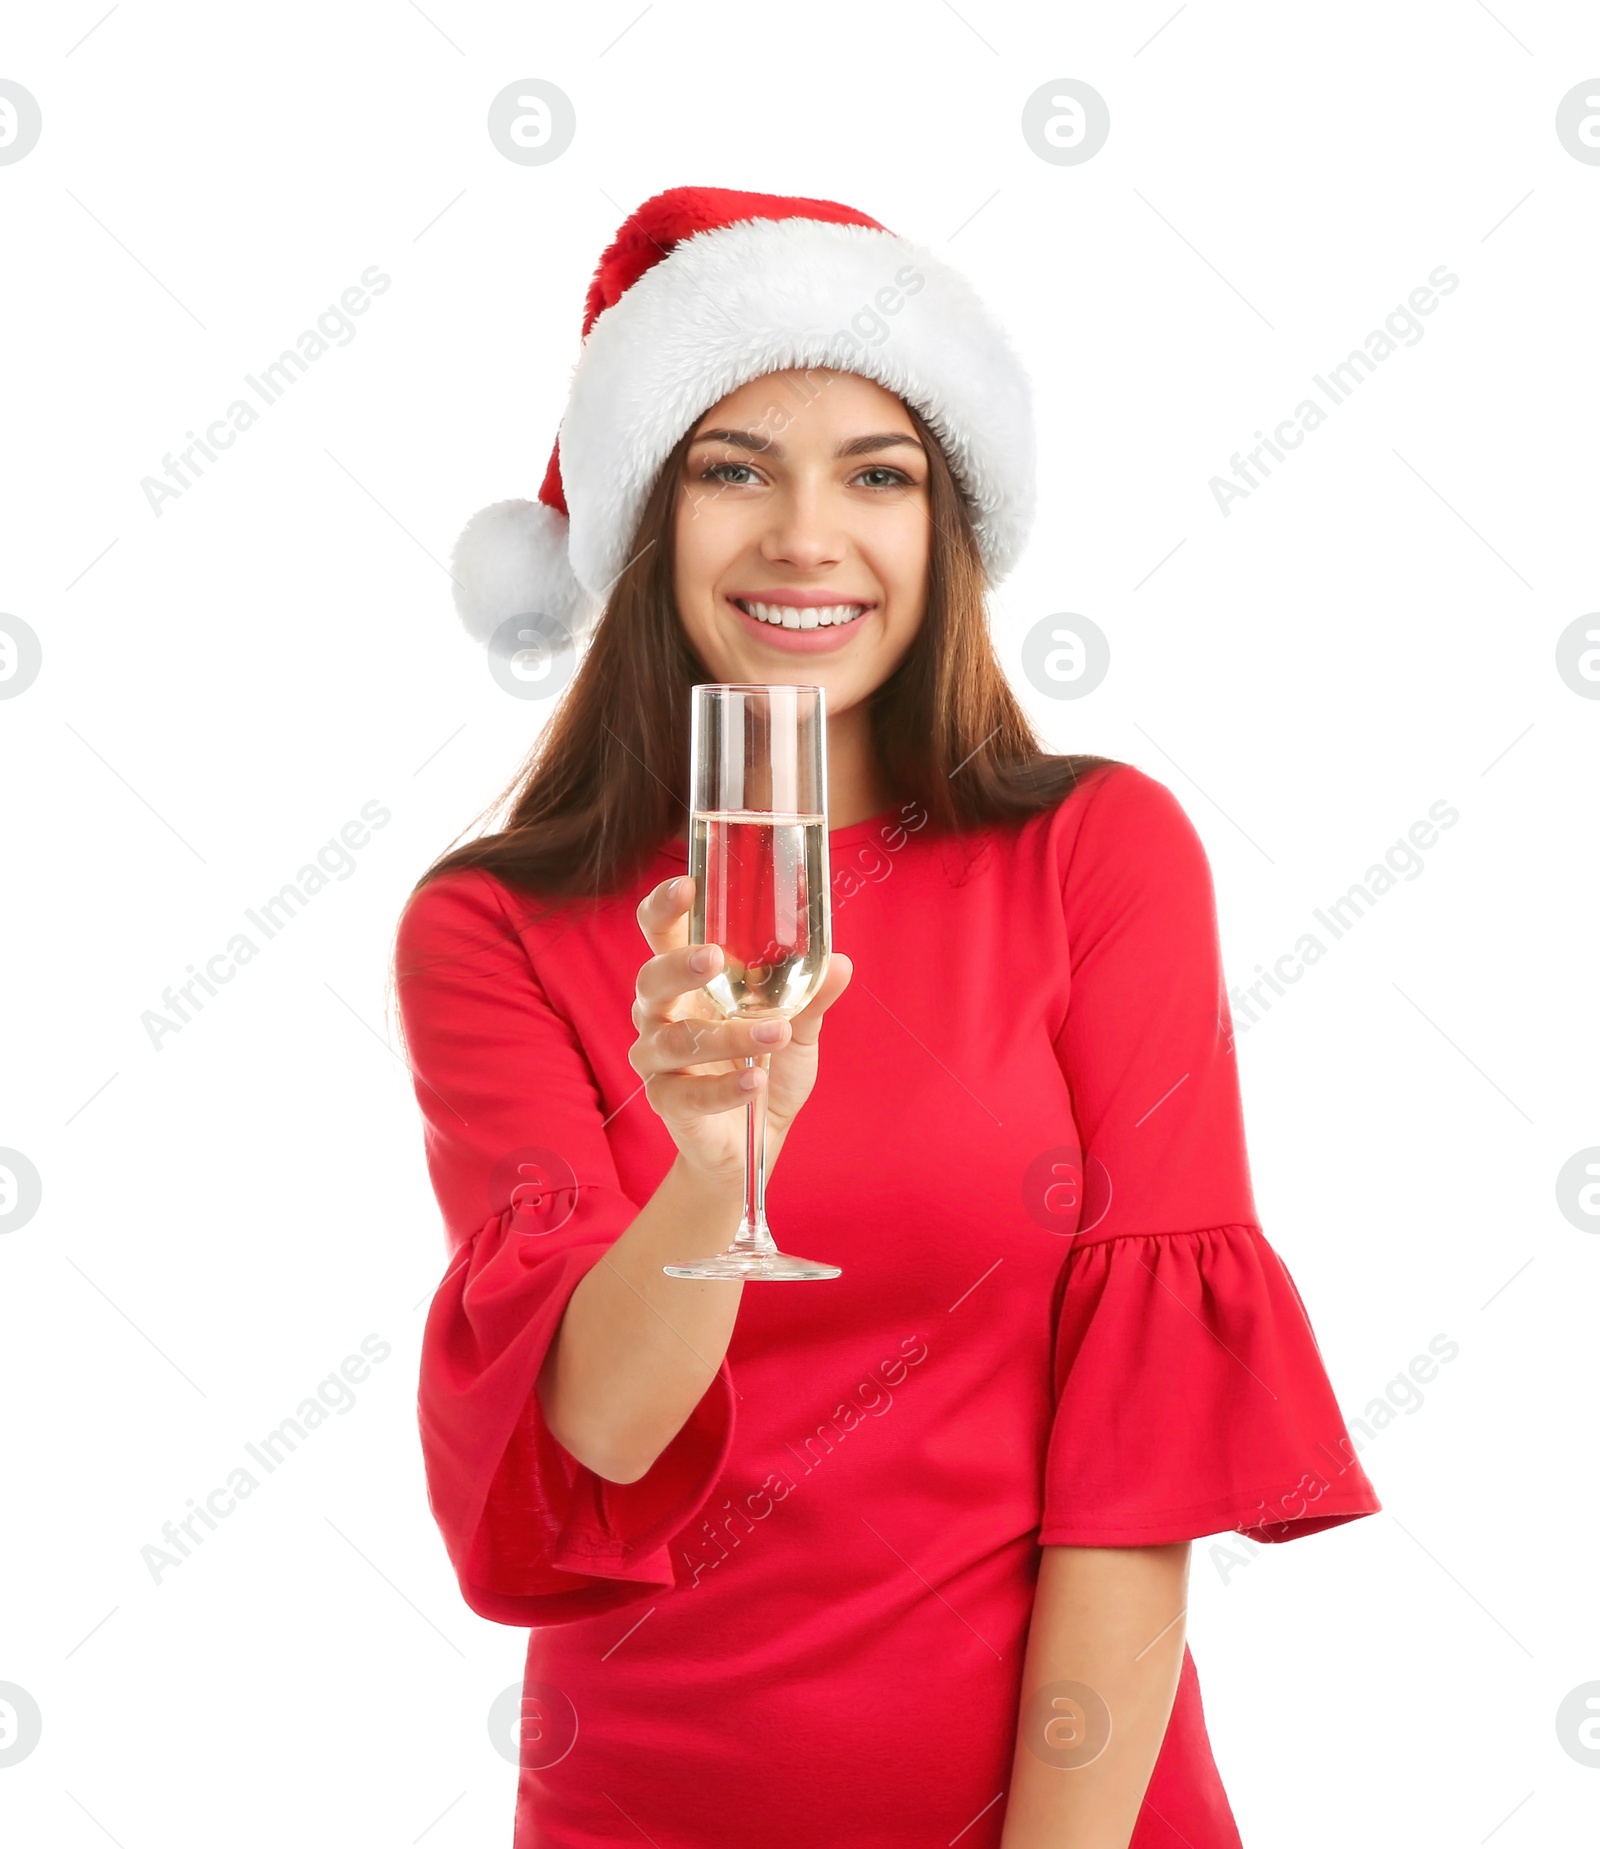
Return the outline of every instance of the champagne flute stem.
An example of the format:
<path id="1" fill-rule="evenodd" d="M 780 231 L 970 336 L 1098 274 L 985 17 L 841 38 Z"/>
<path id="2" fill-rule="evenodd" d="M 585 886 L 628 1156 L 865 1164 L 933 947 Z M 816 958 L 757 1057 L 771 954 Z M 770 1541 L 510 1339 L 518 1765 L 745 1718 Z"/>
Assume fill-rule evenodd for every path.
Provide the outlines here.
<path id="1" fill-rule="evenodd" d="M 747 1106 L 746 1169 L 746 1196 L 743 1220 L 734 1244 L 737 1249 L 773 1254 L 777 1248 L 767 1228 L 764 1207 L 766 1157 L 765 1140 L 767 1097 L 764 1085 L 751 1098 Z M 759 1058 L 760 1065 L 770 1073 L 770 1053 Z M 758 1060 L 752 1055 L 744 1060 L 747 1067 L 754 1067 Z"/>

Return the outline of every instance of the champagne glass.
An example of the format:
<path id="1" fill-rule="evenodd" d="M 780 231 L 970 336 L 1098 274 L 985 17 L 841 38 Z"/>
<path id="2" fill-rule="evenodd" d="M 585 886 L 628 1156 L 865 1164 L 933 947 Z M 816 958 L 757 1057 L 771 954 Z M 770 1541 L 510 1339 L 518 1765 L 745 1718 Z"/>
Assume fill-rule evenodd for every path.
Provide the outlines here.
<path id="1" fill-rule="evenodd" d="M 690 944 L 717 943 L 723 951 L 723 968 L 703 987 L 707 998 L 725 1018 L 789 1018 L 806 1006 L 821 987 L 830 956 L 831 918 L 827 831 L 825 690 L 814 685 L 704 684 L 692 687 L 690 873 L 695 882 L 688 934 Z M 670 1275 L 687 1278 L 802 1280 L 838 1277 L 842 1267 L 791 1256 L 778 1250 L 764 1217 L 767 1092 L 762 1087 L 747 1104 L 745 1209 L 732 1245 L 714 1257 L 662 1267 Z"/>

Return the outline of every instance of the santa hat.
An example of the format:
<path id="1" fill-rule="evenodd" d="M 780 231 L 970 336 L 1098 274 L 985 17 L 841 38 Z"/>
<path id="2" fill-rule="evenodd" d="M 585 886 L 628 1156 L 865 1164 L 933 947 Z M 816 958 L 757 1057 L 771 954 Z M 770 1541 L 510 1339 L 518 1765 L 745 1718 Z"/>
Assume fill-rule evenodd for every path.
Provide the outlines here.
<path id="1" fill-rule="evenodd" d="M 935 256 L 850 207 L 835 202 L 683 186 L 657 194 L 634 211 L 603 256 L 587 292 L 581 348 L 559 434 L 537 500 L 513 499 L 484 508 L 469 521 L 452 552 L 455 605 L 472 639 L 488 645 L 509 617 L 543 614 L 579 637 L 591 626 L 608 591 L 628 563 L 639 516 L 662 465 L 684 433 L 709 407 L 743 384 L 770 372 L 813 366 L 852 372 L 875 381 L 916 409 L 936 435 L 974 508 L 976 536 L 989 581 L 998 583 L 1020 556 L 1034 508 L 1034 441 L 1029 381 L 1006 337 L 965 277 Z"/>

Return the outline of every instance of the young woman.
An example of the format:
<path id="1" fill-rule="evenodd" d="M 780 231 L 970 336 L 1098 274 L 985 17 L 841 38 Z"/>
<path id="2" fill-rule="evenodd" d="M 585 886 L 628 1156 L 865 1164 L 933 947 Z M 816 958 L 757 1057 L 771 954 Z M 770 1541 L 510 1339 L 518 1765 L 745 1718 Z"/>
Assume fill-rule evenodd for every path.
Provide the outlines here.
<path id="1" fill-rule="evenodd" d="M 1225 1849 L 1240 1842 L 1210 1751 L 1184 1619 L 1190 1541 L 1225 1529 L 1280 1542 L 1375 1511 L 1294 1284 L 1257 1223 L 1210 872 L 1197 832 L 1168 788 L 1127 763 L 1043 751 L 995 660 L 983 595 L 1019 554 L 1033 502 L 1027 383 L 1003 336 L 956 273 L 858 213 L 826 202 L 679 188 L 640 208 L 600 263 L 561 439 L 540 499 L 485 510 L 457 545 L 458 602 L 473 634 L 502 655 L 560 624 L 592 639 L 495 831 L 440 858 L 400 920 L 396 960 L 403 1025 L 452 1258 L 427 1317 L 418 1406 L 430 1501 L 469 1607 L 529 1632 L 515 1844 L 574 1849 L 637 1839 L 670 1849 L 946 1846 L 974 1849 Z M 719 955 L 687 946 L 688 694 L 697 681 L 818 684 L 826 688 L 834 954 L 820 993 L 790 1022 L 711 1020 L 699 994 Z M 724 1248 L 741 1218 L 744 1108 L 749 1083 L 768 1088 L 769 1208 L 782 1245 L 843 1268 L 817 1284 L 675 1280 L 662 1267 Z"/>

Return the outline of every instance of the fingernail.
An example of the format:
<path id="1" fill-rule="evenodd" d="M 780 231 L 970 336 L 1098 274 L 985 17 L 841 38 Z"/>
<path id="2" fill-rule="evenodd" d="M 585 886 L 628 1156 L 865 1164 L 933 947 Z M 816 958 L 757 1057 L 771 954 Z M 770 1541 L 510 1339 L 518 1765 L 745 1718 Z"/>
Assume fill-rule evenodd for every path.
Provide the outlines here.
<path id="1" fill-rule="evenodd" d="M 748 1068 L 741 1071 L 738 1081 L 739 1088 L 748 1091 L 753 1090 L 757 1083 L 755 1069 Z"/>
<path id="2" fill-rule="evenodd" d="M 675 902 L 681 901 L 687 894 L 689 887 L 689 880 L 685 877 L 677 877 L 671 882 L 669 896 Z"/>
<path id="3" fill-rule="evenodd" d="M 690 967 L 698 973 L 704 973 L 710 970 L 712 961 L 710 948 L 705 945 L 691 951 L 689 959 Z"/>
<path id="4" fill-rule="evenodd" d="M 784 1030 L 782 1021 L 769 1021 L 759 1023 L 752 1028 L 752 1037 L 759 1043 L 771 1045 L 781 1039 Z"/>

